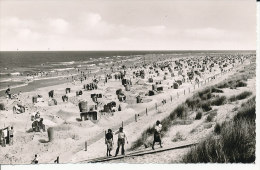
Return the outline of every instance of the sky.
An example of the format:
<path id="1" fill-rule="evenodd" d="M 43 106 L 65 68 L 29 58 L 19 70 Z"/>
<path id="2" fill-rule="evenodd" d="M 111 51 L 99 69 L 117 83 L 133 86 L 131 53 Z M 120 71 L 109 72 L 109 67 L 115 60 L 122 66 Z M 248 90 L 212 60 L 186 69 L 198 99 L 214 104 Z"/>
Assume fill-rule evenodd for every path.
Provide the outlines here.
<path id="1" fill-rule="evenodd" d="M 256 50 L 256 0 L 157 0 L 70 0 L 0 0 L 0 51 L 11 51 L 15 50 L 28 51 L 66 50 L 70 51 L 77 50 L 85 51 L 90 50 Z"/>

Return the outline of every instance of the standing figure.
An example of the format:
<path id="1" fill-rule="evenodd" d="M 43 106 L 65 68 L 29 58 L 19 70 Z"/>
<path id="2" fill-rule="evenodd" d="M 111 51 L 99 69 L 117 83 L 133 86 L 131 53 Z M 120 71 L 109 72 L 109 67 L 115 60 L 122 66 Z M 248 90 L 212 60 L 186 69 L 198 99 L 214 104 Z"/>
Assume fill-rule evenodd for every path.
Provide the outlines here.
<path id="1" fill-rule="evenodd" d="M 0 142 L 2 147 L 5 147 L 6 146 L 5 135 L 4 130 L 0 129 Z"/>
<path id="2" fill-rule="evenodd" d="M 32 160 L 31 164 L 38 164 L 37 155 L 38 154 L 35 154 L 35 158 Z"/>
<path id="3" fill-rule="evenodd" d="M 154 146 L 155 142 L 159 142 L 161 148 L 162 148 L 161 141 L 161 132 L 162 126 L 159 120 L 157 120 L 156 123 L 154 135 L 154 140 L 152 145 L 152 149 L 154 150 Z"/>
<path id="4" fill-rule="evenodd" d="M 11 99 L 11 93 L 10 86 L 8 84 L 8 88 L 5 92 L 9 99 Z"/>
<path id="5" fill-rule="evenodd" d="M 113 148 L 113 134 L 111 129 L 108 129 L 108 133 L 106 133 L 105 140 L 107 147 L 107 156 L 112 156 L 111 153 L 110 153 Z"/>
<path id="6" fill-rule="evenodd" d="M 128 143 L 127 138 L 125 133 L 123 131 L 123 127 L 120 127 L 119 130 L 120 131 L 115 134 L 118 134 L 118 139 L 117 146 L 118 144 L 116 151 L 115 158 L 117 156 L 119 151 L 121 145 L 121 154 L 124 155 L 125 154 L 124 150 L 125 140 L 127 141 L 127 145 Z"/>
<path id="7" fill-rule="evenodd" d="M 13 138 L 14 134 L 13 125 L 9 131 L 9 137 L 10 135 L 9 141 L 9 145 L 13 145 Z"/>

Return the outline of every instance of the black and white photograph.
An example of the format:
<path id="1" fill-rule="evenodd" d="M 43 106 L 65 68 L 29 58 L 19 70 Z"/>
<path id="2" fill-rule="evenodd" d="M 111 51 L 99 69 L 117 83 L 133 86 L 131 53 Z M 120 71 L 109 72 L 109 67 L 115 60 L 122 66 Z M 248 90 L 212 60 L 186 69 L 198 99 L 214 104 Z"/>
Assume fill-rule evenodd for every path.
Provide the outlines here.
<path id="1" fill-rule="evenodd" d="M 69 165 L 108 165 L 119 165 L 118 168 L 133 164 L 153 166 L 157 164 L 170 165 L 239 165 L 255 169 L 259 168 L 256 151 L 257 121 L 256 122 L 257 70 L 258 47 L 257 38 L 257 10 L 259 3 L 255 0 L 47 0 L 0 0 L 0 165 L 2 169 L 26 165 L 32 168 L 46 165 L 56 167 Z"/>

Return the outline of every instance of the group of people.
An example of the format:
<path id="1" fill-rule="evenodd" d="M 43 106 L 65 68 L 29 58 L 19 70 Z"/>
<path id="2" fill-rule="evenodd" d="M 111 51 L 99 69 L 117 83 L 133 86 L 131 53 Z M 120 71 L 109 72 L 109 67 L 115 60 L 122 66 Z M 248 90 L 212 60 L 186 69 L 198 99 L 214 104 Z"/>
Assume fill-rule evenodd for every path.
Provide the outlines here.
<path id="1" fill-rule="evenodd" d="M 115 158 L 118 154 L 121 146 L 121 155 L 125 155 L 125 150 L 124 146 L 126 141 L 128 145 L 128 142 L 126 134 L 123 130 L 123 127 L 120 127 L 118 132 L 113 133 L 111 129 L 108 129 L 108 131 L 105 135 L 105 143 L 107 146 L 107 154 L 106 152 L 107 157 L 112 156 L 111 154 L 112 148 L 113 150 L 114 140 L 113 135 L 116 134 L 114 135 L 118 134 L 117 145 L 116 153 L 115 154 Z M 162 149 L 161 137 L 161 134 L 162 126 L 159 120 L 157 120 L 156 123 L 154 131 L 154 139 L 152 144 L 152 148 L 154 151 L 154 146 L 157 141 Z"/>

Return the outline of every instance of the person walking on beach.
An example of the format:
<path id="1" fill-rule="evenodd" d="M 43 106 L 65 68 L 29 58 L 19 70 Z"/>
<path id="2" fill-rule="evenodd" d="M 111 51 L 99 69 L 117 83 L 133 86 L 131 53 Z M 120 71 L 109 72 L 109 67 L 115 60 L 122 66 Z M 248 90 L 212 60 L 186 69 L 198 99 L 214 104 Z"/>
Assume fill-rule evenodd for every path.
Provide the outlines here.
<path id="1" fill-rule="evenodd" d="M 5 92 L 7 95 L 10 100 L 11 98 L 11 93 L 10 86 L 8 84 L 8 88 Z"/>
<path id="2" fill-rule="evenodd" d="M 36 153 L 35 156 L 31 163 L 32 164 L 38 164 L 37 155 Z"/>
<path id="3" fill-rule="evenodd" d="M 112 156 L 111 153 L 110 153 L 113 148 L 113 142 L 114 144 L 113 139 L 113 134 L 111 129 L 108 129 L 108 133 L 106 133 L 105 138 L 105 142 L 107 146 L 107 156 Z"/>
<path id="4" fill-rule="evenodd" d="M 159 120 L 157 120 L 156 123 L 154 134 L 154 140 L 152 145 L 152 149 L 154 150 L 154 146 L 155 142 L 159 142 L 161 148 L 162 148 L 161 141 L 161 132 L 162 126 Z"/>
<path id="5" fill-rule="evenodd" d="M 124 148 L 125 142 L 126 140 L 128 145 L 128 143 L 127 138 L 125 133 L 123 131 L 123 127 L 120 127 L 118 132 L 115 133 L 118 134 L 118 138 L 117 145 L 118 145 L 116 151 L 115 157 L 117 156 L 119 151 L 121 145 L 121 154 L 124 155 L 125 153 Z"/>

